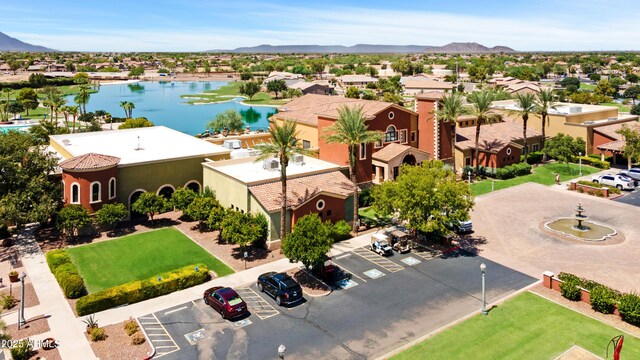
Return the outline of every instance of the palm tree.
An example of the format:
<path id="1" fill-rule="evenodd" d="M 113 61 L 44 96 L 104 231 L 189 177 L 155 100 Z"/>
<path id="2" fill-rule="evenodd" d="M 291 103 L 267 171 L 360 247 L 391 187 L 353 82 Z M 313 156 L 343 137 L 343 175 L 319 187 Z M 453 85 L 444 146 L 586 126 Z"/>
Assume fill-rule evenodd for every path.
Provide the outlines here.
<path id="1" fill-rule="evenodd" d="M 88 102 L 90 98 L 89 87 L 87 84 L 81 84 L 78 89 L 79 91 L 77 95 L 74 98 L 75 103 L 80 107 L 80 113 L 82 114 L 86 114 L 86 105 Z"/>
<path id="2" fill-rule="evenodd" d="M 470 114 L 476 117 L 475 151 L 476 173 L 479 173 L 479 141 L 481 126 L 486 123 L 491 124 L 499 115 L 490 112 L 492 103 L 494 99 L 494 94 L 490 91 L 480 91 L 478 92 L 474 92 L 467 97 L 467 100 L 472 104 Z"/>
<path id="3" fill-rule="evenodd" d="M 295 154 L 310 155 L 313 151 L 303 148 L 300 144 L 299 137 L 299 133 L 296 128 L 296 123 L 291 121 L 285 121 L 281 126 L 276 124 L 270 127 L 268 131 L 271 136 L 271 142 L 256 145 L 255 147 L 260 153 L 257 161 L 265 160 L 274 157 L 278 158 L 280 162 L 280 178 L 282 191 L 281 196 L 280 235 L 280 239 L 284 240 L 286 233 L 285 223 L 287 204 L 287 168 L 290 158 Z"/>
<path id="4" fill-rule="evenodd" d="M 554 101 L 554 97 L 553 93 L 551 89 L 542 89 L 537 95 L 534 113 L 541 115 L 542 134 L 541 145 L 544 149 L 544 143 L 546 139 L 546 123 L 549 110 L 556 110 L 557 105 Z"/>
<path id="5" fill-rule="evenodd" d="M 345 105 L 338 109 L 339 118 L 333 125 L 327 128 L 325 136 L 327 143 L 338 143 L 348 145 L 349 165 L 350 177 L 353 184 L 354 190 L 353 200 L 354 204 L 353 231 L 357 232 L 358 215 L 358 189 L 356 175 L 356 156 L 359 146 L 370 144 L 382 139 L 385 135 L 381 132 L 369 130 L 366 124 L 367 119 L 363 112 L 362 106 L 350 107 Z"/>
<path id="6" fill-rule="evenodd" d="M 451 93 L 453 94 L 443 96 L 440 103 L 441 107 L 435 110 L 435 115 L 442 121 L 450 123 L 451 129 L 451 151 L 453 172 L 456 173 L 455 149 L 457 120 L 459 116 L 466 114 L 468 112 L 466 108 L 463 104 L 461 93 Z"/>
<path id="7" fill-rule="evenodd" d="M 57 129 L 58 126 L 58 113 L 61 108 L 64 107 L 67 101 L 63 98 L 61 94 L 58 94 L 57 96 L 52 99 L 52 108 L 54 113 L 55 119 L 55 123 Z"/>
<path id="8" fill-rule="evenodd" d="M 515 105 L 520 109 L 515 112 L 520 114 L 522 118 L 523 122 L 523 131 L 524 147 L 525 161 L 528 157 L 528 153 L 527 134 L 527 125 L 529 114 L 534 113 L 536 108 L 536 104 L 534 95 L 530 93 L 517 93 L 515 99 Z"/>
<path id="9" fill-rule="evenodd" d="M 62 106 L 60 109 L 60 110 L 63 114 L 66 128 L 69 129 L 69 125 L 68 121 L 69 115 L 69 110 L 70 106 Z"/>
<path id="10" fill-rule="evenodd" d="M 77 116 L 79 112 L 79 108 L 76 106 L 69 106 L 68 109 L 69 115 L 71 115 L 73 119 L 72 132 L 75 133 L 75 129 Z"/>
<path id="11" fill-rule="evenodd" d="M 48 86 L 44 88 L 41 91 L 44 97 L 43 101 L 43 105 L 49 108 L 50 112 L 50 122 L 54 123 L 53 122 L 54 114 L 54 104 L 56 101 L 56 99 L 59 95 L 59 90 L 54 87 Z"/>
<path id="12" fill-rule="evenodd" d="M 120 107 L 122 107 L 125 112 L 125 117 L 127 118 L 131 118 L 132 116 L 132 111 L 135 107 L 135 104 L 131 102 L 125 101 L 121 101 L 120 103 Z"/>

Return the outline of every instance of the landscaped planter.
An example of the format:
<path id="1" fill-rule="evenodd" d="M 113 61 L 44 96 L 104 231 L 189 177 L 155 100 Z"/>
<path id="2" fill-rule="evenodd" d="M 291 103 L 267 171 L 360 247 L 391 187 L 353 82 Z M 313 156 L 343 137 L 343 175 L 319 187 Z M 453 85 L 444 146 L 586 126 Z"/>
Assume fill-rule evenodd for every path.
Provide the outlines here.
<path id="1" fill-rule="evenodd" d="M 19 282 L 19 275 L 18 273 L 12 274 L 14 273 L 9 273 L 9 278 L 10 282 L 14 283 Z"/>
<path id="2" fill-rule="evenodd" d="M 609 195 L 609 189 L 607 188 L 602 188 L 590 186 L 578 183 L 575 183 L 575 190 L 581 193 L 586 193 L 590 195 L 607 198 Z M 574 183 L 571 183 L 572 188 Z"/>

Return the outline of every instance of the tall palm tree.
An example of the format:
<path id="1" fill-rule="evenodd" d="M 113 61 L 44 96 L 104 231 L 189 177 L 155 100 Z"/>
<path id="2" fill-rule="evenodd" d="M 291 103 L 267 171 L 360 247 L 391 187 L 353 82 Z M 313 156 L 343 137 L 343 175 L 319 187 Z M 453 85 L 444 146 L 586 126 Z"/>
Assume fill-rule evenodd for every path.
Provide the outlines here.
<path id="1" fill-rule="evenodd" d="M 70 106 L 62 106 L 60 109 L 60 110 L 63 114 L 66 128 L 69 129 L 69 124 L 68 120 L 69 116 L 69 110 Z"/>
<path id="2" fill-rule="evenodd" d="M 260 161 L 275 157 L 279 159 L 280 163 L 281 199 L 280 232 L 280 239 L 284 240 L 286 233 L 286 229 L 285 224 L 287 204 L 287 168 L 290 158 L 295 154 L 310 155 L 314 151 L 302 148 L 299 138 L 299 133 L 295 122 L 289 121 L 285 121 L 281 126 L 276 124 L 270 127 L 268 131 L 271 136 L 271 142 L 256 145 L 255 147 L 260 153 L 257 160 Z"/>
<path id="3" fill-rule="evenodd" d="M 40 90 L 44 97 L 43 101 L 43 105 L 49 108 L 50 112 L 50 122 L 53 123 L 54 119 L 54 105 L 56 102 L 56 100 L 59 96 L 60 90 L 52 86 L 48 86 Z"/>
<path id="4" fill-rule="evenodd" d="M 61 108 L 65 106 L 67 101 L 63 98 L 61 94 L 58 94 L 57 96 L 52 99 L 52 108 L 54 113 L 56 129 L 58 126 L 58 114 Z"/>
<path id="5" fill-rule="evenodd" d="M 80 111 L 81 114 L 86 114 L 86 105 L 90 99 L 90 95 L 89 91 L 90 87 L 86 84 L 81 84 L 78 88 L 78 93 L 74 98 L 75 103 L 78 104 Z"/>
<path id="6" fill-rule="evenodd" d="M 541 145 L 544 149 L 544 143 L 546 139 L 546 124 L 549 110 L 556 110 L 557 105 L 554 101 L 554 97 L 553 93 L 551 89 L 542 89 L 537 95 L 534 113 L 541 115 L 542 135 Z"/>
<path id="7" fill-rule="evenodd" d="M 476 117 L 475 151 L 476 173 L 479 173 L 479 141 L 481 126 L 486 123 L 490 124 L 499 117 L 498 115 L 490 112 L 492 103 L 494 99 L 494 94 L 490 91 L 481 91 L 475 92 L 467 96 L 467 100 L 472 104 L 470 114 Z"/>
<path id="8" fill-rule="evenodd" d="M 528 153 L 527 134 L 527 125 L 528 119 L 530 114 L 535 112 L 536 107 L 536 103 L 534 95 L 530 93 L 517 93 L 515 99 L 515 105 L 520 109 L 515 112 L 519 113 L 522 118 L 523 122 L 523 131 L 524 147 L 525 161 L 528 157 Z"/>
<path id="9" fill-rule="evenodd" d="M 328 143 L 340 143 L 348 146 L 349 164 L 350 177 L 353 184 L 354 190 L 353 200 L 354 202 L 353 231 L 357 232 L 358 212 L 358 189 L 356 175 L 356 155 L 359 148 L 362 144 L 366 145 L 380 140 L 385 136 L 381 132 L 369 130 L 366 124 L 367 119 L 363 112 L 362 106 L 349 107 L 345 105 L 338 109 L 339 119 L 331 126 L 326 128 L 324 136 Z"/>
<path id="10" fill-rule="evenodd" d="M 449 95 L 445 94 L 440 102 L 441 107 L 435 110 L 435 114 L 438 118 L 438 120 L 449 123 L 451 127 L 451 144 L 452 164 L 453 172 L 456 173 L 455 149 L 457 120 L 459 116 L 466 114 L 468 112 L 462 101 L 462 95 L 459 93 L 453 93 Z"/>
<path id="11" fill-rule="evenodd" d="M 72 116 L 73 119 L 72 132 L 75 133 L 76 121 L 79 112 L 79 108 L 76 106 L 69 106 L 68 109 L 69 115 Z"/>
<path id="12" fill-rule="evenodd" d="M 127 101 L 121 101 L 120 103 L 120 107 L 122 107 L 125 112 L 125 117 L 127 118 L 131 118 L 132 116 L 132 111 L 135 107 L 135 104 L 131 102 Z"/>

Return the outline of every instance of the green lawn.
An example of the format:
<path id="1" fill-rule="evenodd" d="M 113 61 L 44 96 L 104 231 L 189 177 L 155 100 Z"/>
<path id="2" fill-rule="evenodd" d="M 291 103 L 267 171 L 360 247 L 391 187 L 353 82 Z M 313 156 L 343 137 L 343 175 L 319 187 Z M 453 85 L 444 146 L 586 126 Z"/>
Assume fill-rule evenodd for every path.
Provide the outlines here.
<path id="1" fill-rule="evenodd" d="M 74 264 L 78 267 L 79 271 L 87 286 L 87 290 L 91 293 L 128 282 L 147 278 L 191 264 L 198 263 L 203 263 L 220 276 L 231 274 L 233 270 L 224 264 L 176 229 L 172 228 L 166 228 L 127 236 L 94 244 L 71 248 L 67 250 Z"/>
<path id="2" fill-rule="evenodd" d="M 478 315 L 448 329 L 403 352 L 392 358 L 396 360 L 413 359 L 472 359 L 476 360 L 513 359 L 554 359 L 575 344 L 604 358 L 608 342 L 613 337 L 619 335 L 621 331 L 588 317 L 546 300 L 532 293 L 526 292 L 492 309 L 487 317 Z M 640 339 L 624 333 L 625 339 L 622 354 L 623 359 L 640 359 Z"/>
<path id="3" fill-rule="evenodd" d="M 370 223 L 375 226 L 380 226 L 388 224 L 391 220 L 391 216 L 382 216 L 376 213 L 373 207 L 369 207 L 365 208 L 359 208 L 358 213 L 361 219 L 367 218 Z"/>
<path id="4" fill-rule="evenodd" d="M 190 99 L 186 102 L 190 104 L 199 103 L 212 103 L 228 101 L 236 97 L 242 97 L 246 98 L 246 96 L 240 94 L 240 86 L 243 82 L 229 82 L 228 84 L 214 90 L 209 90 L 199 94 L 194 94 L 180 95 L 183 99 Z M 259 92 L 253 96 L 251 100 L 246 99 L 242 102 L 252 105 L 280 105 L 289 101 L 291 99 L 274 99 L 272 95 L 264 92 Z"/>
<path id="5" fill-rule="evenodd" d="M 590 91 L 594 91 L 596 87 L 596 85 L 594 84 L 580 83 L 580 85 L 579 89 L 581 90 Z"/>
<path id="6" fill-rule="evenodd" d="M 610 106 L 614 106 L 618 108 L 620 112 L 629 112 L 631 108 L 632 107 L 628 105 L 624 105 L 620 103 L 614 102 L 607 102 L 599 104 L 601 105 Z"/>
<path id="7" fill-rule="evenodd" d="M 569 169 L 565 163 L 550 163 L 538 166 L 532 169 L 531 175 L 522 176 L 506 180 L 495 180 L 494 189 L 498 190 L 518 185 L 529 182 L 534 182 L 546 185 L 550 185 L 555 183 L 555 174 L 559 172 L 561 181 L 566 181 L 575 178 L 579 176 L 579 164 L 570 164 Z M 473 195 L 480 195 L 491 192 L 491 179 L 487 179 L 473 184 L 472 183 L 471 188 Z M 590 166 L 582 165 L 582 172 L 584 176 L 599 172 L 602 170 Z"/>

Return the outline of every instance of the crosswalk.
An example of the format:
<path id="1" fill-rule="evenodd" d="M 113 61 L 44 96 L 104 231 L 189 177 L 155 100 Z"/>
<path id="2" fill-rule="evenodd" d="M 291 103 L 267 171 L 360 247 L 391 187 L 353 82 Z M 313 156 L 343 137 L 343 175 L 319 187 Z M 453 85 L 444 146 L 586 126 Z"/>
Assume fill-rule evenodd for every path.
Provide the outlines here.
<path id="1" fill-rule="evenodd" d="M 154 358 L 158 358 L 180 350 L 180 348 L 154 314 L 149 314 L 138 318 L 138 320 L 146 334 L 156 351 Z"/>

